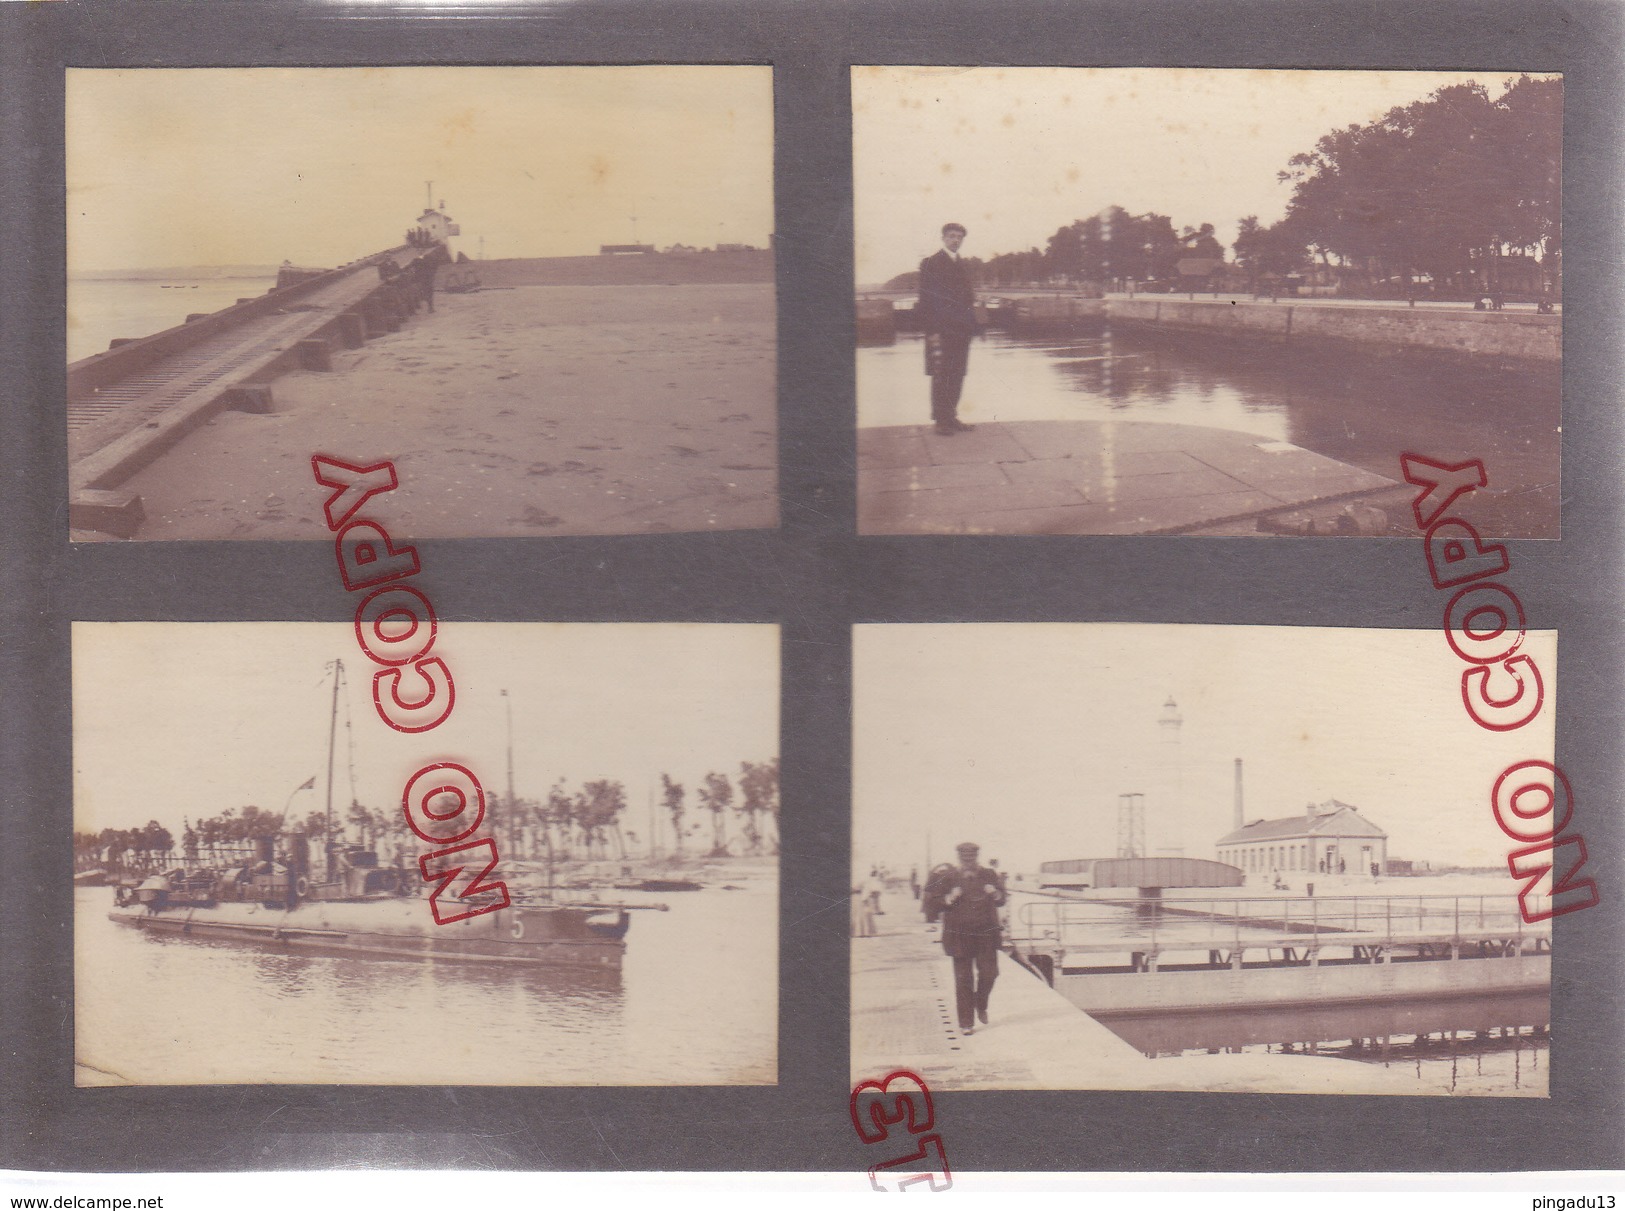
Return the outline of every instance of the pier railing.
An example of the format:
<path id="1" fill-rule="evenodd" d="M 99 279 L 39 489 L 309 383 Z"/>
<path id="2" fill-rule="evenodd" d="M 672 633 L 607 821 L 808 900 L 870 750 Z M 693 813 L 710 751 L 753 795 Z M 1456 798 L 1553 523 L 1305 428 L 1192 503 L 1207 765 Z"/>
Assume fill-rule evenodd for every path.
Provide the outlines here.
<path id="1" fill-rule="evenodd" d="M 281 311 L 332 283 L 404 251 L 403 247 L 385 250 L 287 286 L 277 287 L 197 319 L 130 341 L 70 363 L 67 374 L 67 394 L 70 399 L 113 384 L 150 368 L 162 359 L 196 345 L 247 320 Z"/>
<path id="2" fill-rule="evenodd" d="M 1549 928 L 1530 929 L 1521 910 L 1540 911 L 1539 897 L 1485 894 L 1474 895 L 1341 896 L 1244 898 L 1126 898 L 1034 901 L 1022 905 L 1017 916 L 1025 934 L 1014 939 L 1021 948 L 1102 953 L 1183 951 L 1294 948 L 1318 949 L 1329 944 L 1390 950 L 1397 945 L 1451 945 L 1453 954 L 1463 943 L 1507 940 L 1521 953 L 1527 938 L 1550 938 Z"/>

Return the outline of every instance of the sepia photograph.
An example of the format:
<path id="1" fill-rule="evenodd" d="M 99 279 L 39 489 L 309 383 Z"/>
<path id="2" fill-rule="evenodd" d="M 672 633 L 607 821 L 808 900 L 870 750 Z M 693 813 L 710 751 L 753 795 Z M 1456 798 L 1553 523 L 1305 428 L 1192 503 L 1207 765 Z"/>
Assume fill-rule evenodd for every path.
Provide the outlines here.
<path id="1" fill-rule="evenodd" d="M 1563 776 L 1553 767 L 1556 633 L 1528 633 L 1521 650 L 1545 685 L 1520 728 L 1483 729 L 1463 709 L 1463 663 L 1438 631 L 1092 623 L 1086 624 L 859 625 L 855 631 L 851 1059 L 853 1080 L 908 1069 L 937 1090 L 1097 1089 L 1541 1098 L 1550 1095 L 1552 919 L 1596 902 Z"/>
<path id="2" fill-rule="evenodd" d="M 1486 537 L 1558 538 L 1563 314 L 1561 215 L 1563 80 L 1557 73 L 1127 68 L 853 67 L 852 71 L 859 531 L 868 534 L 1174 534 L 1313 537 L 1414 535 L 1401 459 L 1406 453 L 1453 465 L 1480 460 L 1488 480 L 1462 517 Z"/>
<path id="3" fill-rule="evenodd" d="M 1619 173 L 1625 6 L 1612 0 L 1148 0 L 733 0 L 0 0 L 0 193 L 11 225 L 0 304 L 7 555 L 0 685 L 11 689 L 0 769 L 16 819 L 0 858 L 0 1202 L 292 1205 L 496 1200 L 756 1202 L 779 1191 L 1134 1191 L 1152 1211 L 1197 1191 L 1259 1211 L 1303 1211 L 1305 1185 L 1471 1199 L 1490 1189 L 1564 1211 L 1625 1163 L 1621 841 L 1625 546 L 1625 175 Z"/>
<path id="4" fill-rule="evenodd" d="M 74 623 L 73 634 L 74 1071 L 77 1085 L 768 1085 L 777 1083 L 779 788 L 777 627 L 767 625 L 459 623 L 441 628 L 434 649 L 455 683 L 455 705 L 440 727 L 400 729 L 386 711 L 397 667 L 374 671 L 348 623 Z"/>
<path id="5" fill-rule="evenodd" d="M 73 540 L 320 539 L 327 533 L 305 483 L 312 454 L 398 465 L 406 538 L 628 534 L 769 528 L 778 525 L 772 87 L 768 66 L 652 66 L 89 69 L 66 71 L 68 517 Z"/>

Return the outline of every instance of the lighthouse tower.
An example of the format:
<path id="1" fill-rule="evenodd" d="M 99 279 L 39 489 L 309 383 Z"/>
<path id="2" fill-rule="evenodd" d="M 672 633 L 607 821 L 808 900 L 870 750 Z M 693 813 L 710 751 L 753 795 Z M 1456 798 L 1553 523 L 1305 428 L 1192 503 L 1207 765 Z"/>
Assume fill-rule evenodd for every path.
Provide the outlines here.
<path id="1" fill-rule="evenodd" d="M 1183 789 L 1181 736 L 1183 720 L 1174 698 L 1170 695 L 1164 704 L 1158 718 L 1157 766 L 1152 807 L 1154 854 L 1177 856 L 1182 854 L 1183 846 L 1179 842 L 1185 831 L 1185 805 Z"/>

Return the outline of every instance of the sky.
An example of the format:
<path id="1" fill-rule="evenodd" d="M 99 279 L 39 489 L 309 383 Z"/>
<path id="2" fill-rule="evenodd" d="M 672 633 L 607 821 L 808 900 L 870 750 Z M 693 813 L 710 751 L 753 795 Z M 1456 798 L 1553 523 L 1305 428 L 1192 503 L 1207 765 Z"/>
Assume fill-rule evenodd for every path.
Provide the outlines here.
<path id="1" fill-rule="evenodd" d="M 852 68 L 856 274 L 859 285 L 875 285 L 912 268 L 938 247 L 941 224 L 956 220 L 969 228 L 963 254 L 982 257 L 1043 246 L 1054 230 L 1117 204 L 1133 214 L 1152 212 L 1169 215 L 1177 230 L 1211 221 L 1228 250 L 1240 218 L 1255 213 L 1266 225 L 1282 218 L 1291 188 L 1276 179 L 1293 154 L 1311 150 L 1322 134 L 1353 124 L 1364 124 L 1451 83 L 1477 79 L 1495 96 L 1519 73 L 1143 68 L 1076 68 L 860 67 Z"/>
<path id="2" fill-rule="evenodd" d="M 369 807 L 395 807 L 411 774 L 436 760 L 455 760 L 473 770 L 487 790 L 502 794 L 506 781 L 507 724 L 503 688 L 512 702 L 516 794 L 540 799 L 561 775 L 572 790 L 592 778 L 621 779 L 628 789 L 626 827 L 644 836 L 650 789 L 665 771 L 687 786 L 691 812 L 698 782 L 712 769 L 736 779 L 741 760 L 764 761 L 778 755 L 778 628 L 743 624 L 516 624 L 441 622 L 433 650 L 451 669 L 457 692 L 452 714 L 439 728 L 414 736 L 394 732 L 381 721 L 370 700 L 373 665 L 361 652 L 349 623 L 75 623 L 73 629 L 75 828 L 137 827 L 155 818 L 178 836 L 183 815 L 194 819 L 249 805 L 304 815 L 324 804 L 332 685 L 327 664 L 341 658 L 347 683 L 340 700 L 334 798 L 336 812 L 352 800 L 348 736 L 354 739 L 356 797 Z M 296 790 L 314 775 L 315 789 Z"/>
<path id="3" fill-rule="evenodd" d="M 455 249 L 492 258 L 596 254 L 602 243 L 745 243 L 764 248 L 773 229 L 771 69 L 763 66 L 657 66 L 142 69 L 69 69 L 66 105 L 68 272 L 203 265 L 338 265 L 395 244 L 432 196 L 462 228 Z"/>
<path id="4" fill-rule="evenodd" d="M 1148 850 L 1182 847 L 1185 857 L 1214 858 L 1214 841 L 1233 827 L 1234 758 L 1244 761 L 1245 820 L 1302 815 L 1308 803 L 1340 799 L 1389 832 L 1389 856 L 1462 865 L 1502 865 L 1509 847 L 1493 818 L 1489 792 L 1501 771 L 1521 760 L 1553 760 L 1556 635 L 1531 633 L 1522 649 L 1533 656 L 1549 693 L 1540 715 L 1519 731 L 1492 734 L 1468 719 L 1459 694 L 1463 665 L 1439 631 L 1095 623 L 1088 624 L 863 625 L 855 633 L 854 863 L 860 871 L 879 859 L 901 871 L 930 862 L 952 861 L 952 847 L 969 839 L 1007 870 L 1034 871 L 1042 860 L 1114 856 L 1119 794 L 1143 792 Z M 1176 756 L 1158 721 L 1171 696 L 1180 718 Z"/>

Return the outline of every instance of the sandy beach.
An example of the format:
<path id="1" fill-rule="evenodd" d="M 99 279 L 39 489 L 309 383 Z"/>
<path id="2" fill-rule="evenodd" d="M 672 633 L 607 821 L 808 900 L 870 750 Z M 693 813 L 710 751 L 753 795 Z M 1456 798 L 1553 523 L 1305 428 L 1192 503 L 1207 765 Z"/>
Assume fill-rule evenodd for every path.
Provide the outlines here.
<path id="1" fill-rule="evenodd" d="M 329 537 L 309 462 L 315 452 L 354 462 L 394 461 L 401 484 L 372 513 L 398 539 L 610 534 L 762 528 L 777 525 L 775 297 L 771 283 L 655 286 L 518 286 L 436 297 L 436 312 L 419 311 L 398 330 L 334 355 L 332 372 L 301 371 L 276 379 L 272 414 L 223 413 L 193 433 L 123 486 L 141 497 L 147 517 L 139 539 L 320 539 Z"/>

